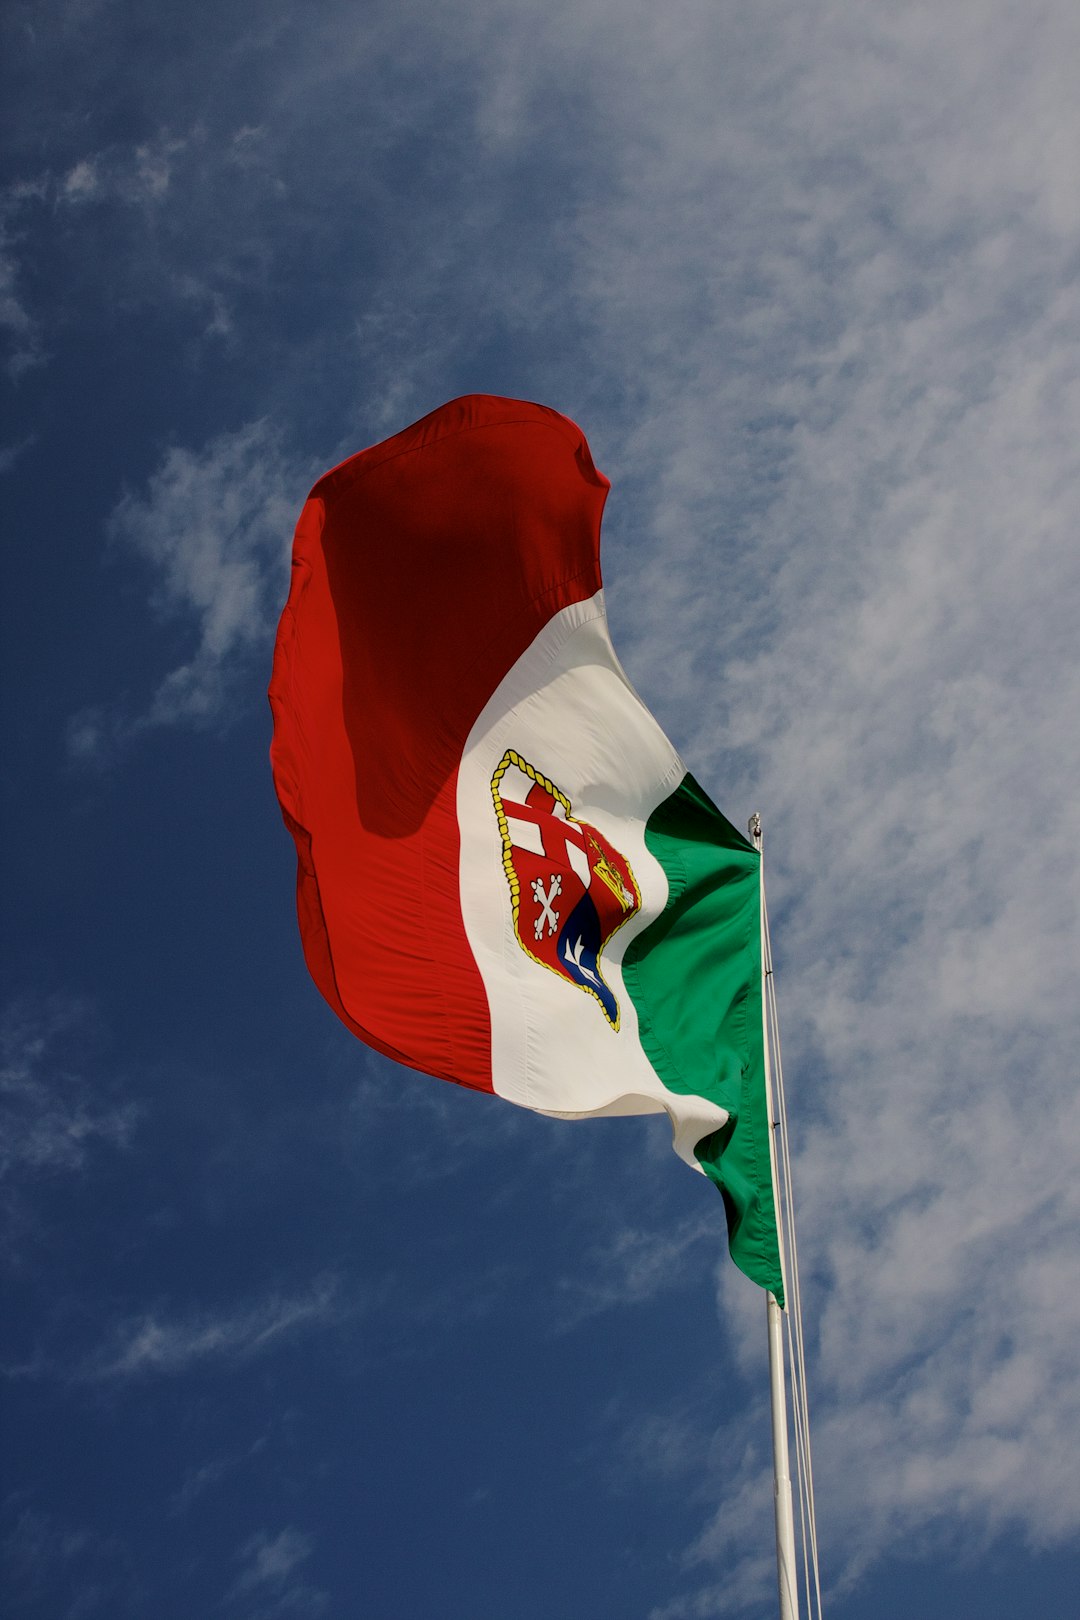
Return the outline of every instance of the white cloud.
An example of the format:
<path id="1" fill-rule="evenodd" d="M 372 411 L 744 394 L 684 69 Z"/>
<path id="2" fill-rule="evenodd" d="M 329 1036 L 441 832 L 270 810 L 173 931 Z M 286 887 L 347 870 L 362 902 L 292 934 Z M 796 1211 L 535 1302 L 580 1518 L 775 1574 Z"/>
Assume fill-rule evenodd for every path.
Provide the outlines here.
<path id="1" fill-rule="evenodd" d="M 194 646 L 190 657 L 164 676 L 144 711 L 134 714 L 93 705 L 71 718 L 67 746 L 73 759 L 87 759 L 150 728 L 181 723 L 213 723 L 222 719 L 233 681 L 253 652 L 266 657 L 272 630 L 284 598 L 288 572 L 288 545 L 305 489 L 303 476 L 283 450 L 281 436 L 264 420 L 216 438 L 197 452 L 177 447 L 167 452 L 142 495 L 127 493 L 114 510 L 110 527 L 114 543 L 149 565 L 153 586 L 152 604 L 159 613 L 190 623 Z"/>
<path id="2" fill-rule="evenodd" d="M 249 1590 L 254 1587 L 267 1584 L 278 1585 L 302 1562 L 309 1558 L 313 1549 L 311 1537 L 290 1527 L 273 1537 L 261 1531 L 244 1544 L 237 1556 L 246 1566 L 237 1579 L 237 1590 Z"/>
<path id="3" fill-rule="evenodd" d="M 217 1455 L 204 1464 L 187 1470 L 180 1486 L 170 1499 L 169 1510 L 170 1517 L 179 1517 L 186 1513 L 193 1503 L 207 1491 L 215 1488 L 222 1480 L 265 1450 L 270 1435 L 263 1433 L 244 1451 Z"/>
<path id="4" fill-rule="evenodd" d="M 108 1343 L 86 1362 L 80 1376 L 89 1380 L 104 1380 L 154 1374 L 175 1375 L 203 1362 L 244 1359 L 268 1349 L 297 1332 L 333 1323 L 340 1318 L 336 1279 L 328 1277 L 317 1282 L 307 1293 L 292 1296 L 272 1295 L 229 1312 L 217 1314 L 203 1313 L 170 1319 L 153 1313 L 136 1316 L 117 1325 Z"/>
<path id="5" fill-rule="evenodd" d="M 246 1613 L 251 1613 L 250 1604 L 258 1604 L 251 1620 L 271 1620 L 278 1616 L 316 1616 L 324 1612 L 329 1601 L 328 1594 L 296 1575 L 297 1569 L 313 1555 L 314 1543 L 311 1536 L 291 1526 L 273 1535 L 262 1529 L 242 1545 L 236 1556 L 242 1567 L 225 1600 L 226 1605 L 243 1602 Z"/>
<path id="6" fill-rule="evenodd" d="M 280 203 L 279 182 L 261 168 L 261 130 L 245 126 L 213 143 L 198 120 L 178 134 L 163 126 L 142 140 L 87 151 L 7 187 L 0 195 L 0 327 L 7 341 L 6 371 L 14 379 L 50 358 L 50 351 L 63 350 L 74 317 L 85 324 L 122 317 L 128 324 L 148 307 L 195 319 L 198 338 L 231 341 L 234 332 L 233 299 L 255 288 L 263 276 L 258 261 L 266 246 L 245 216 Z M 34 285 L 33 270 L 45 262 L 61 267 L 62 299 Z"/>
<path id="7" fill-rule="evenodd" d="M 159 130 L 150 138 L 132 145 L 115 145 L 80 156 L 62 176 L 46 173 L 38 178 L 36 189 L 41 196 L 50 198 L 60 208 L 117 202 L 139 209 L 152 209 L 166 197 L 178 164 L 201 144 L 202 134 L 197 128 L 180 137 L 167 130 Z"/>
<path id="8" fill-rule="evenodd" d="M 0 220 L 0 329 L 5 335 L 8 350 L 5 367 L 9 376 L 14 380 L 43 361 L 44 355 L 38 323 L 26 307 L 19 288 L 19 269 L 13 236 Z"/>
<path id="9" fill-rule="evenodd" d="M 159 141 L 154 143 L 144 143 L 136 147 L 133 182 L 133 192 L 137 200 L 162 198 L 169 188 L 173 154 L 183 149 L 183 141 Z"/>
<path id="10" fill-rule="evenodd" d="M 119 1540 L 26 1505 L 20 1493 L 14 1493 L 2 1504 L 6 1524 L 0 1546 L 5 1575 L 5 1596 L 13 1612 L 62 1614 L 66 1620 L 80 1620 L 83 1616 L 130 1612 L 139 1585 L 128 1548 Z"/>
<path id="11" fill-rule="evenodd" d="M 60 185 L 60 194 L 67 201 L 84 201 L 100 193 L 101 179 L 98 159 L 94 158 L 80 159 L 67 173 Z"/>
<path id="12" fill-rule="evenodd" d="M 22 456 L 36 441 L 34 435 L 29 435 L 7 445 L 0 446 L 0 477 L 5 476 L 12 471 Z"/>
<path id="13" fill-rule="evenodd" d="M 714 1198 L 703 1199 L 701 1213 L 671 1231 L 621 1230 L 606 1244 L 579 1258 L 573 1274 L 560 1279 L 561 1300 L 555 1317 L 559 1331 L 566 1331 L 592 1316 L 614 1308 L 645 1303 L 673 1289 L 686 1285 L 693 1273 L 692 1260 L 702 1260 L 700 1245 L 707 1244 L 711 1254 L 722 1240 L 723 1218 Z"/>
<path id="14" fill-rule="evenodd" d="M 65 233 L 74 229 L 77 243 L 69 277 L 73 283 L 98 268 L 97 255 L 78 235 L 79 217 L 115 204 L 133 212 L 141 223 L 135 230 L 148 228 L 165 200 L 175 166 L 192 143 L 197 149 L 201 134 L 196 130 L 181 138 L 161 130 L 151 139 L 129 148 L 117 146 L 81 156 L 58 173 L 48 169 L 6 187 L 0 197 L 0 330 L 5 331 L 9 350 L 5 369 L 13 380 L 48 359 L 41 330 L 49 316 L 21 291 L 24 243 L 29 242 L 29 260 L 40 260 L 48 250 L 65 252 Z M 128 253 L 119 254 L 115 223 L 102 266 L 108 276 L 113 298 L 126 273 L 126 261 L 133 243 L 130 226 L 122 233 Z M 160 297 L 161 277 L 153 249 L 144 243 L 141 253 L 144 297 L 152 280 Z M 184 297 L 182 278 L 176 281 L 175 292 Z"/>
<path id="15" fill-rule="evenodd" d="M 17 1274 L 41 1266 L 43 1253 L 55 1253 L 56 1232 L 49 1203 L 59 1185 L 92 1188 L 115 1167 L 117 1155 L 129 1151 L 139 1126 L 143 1109 L 125 1095 L 125 1088 L 93 1061 L 95 1022 L 91 1006 L 75 997 L 28 996 L 12 999 L 0 1012 L 0 1263 Z M 11 1375 L 36 1376 L 43 1370 L 43 1359 L 34 1352 L 25 1364 L 6 1368 Z"/>
<path id="16" fill-rule="evenodd" d="M 105 1106 L 83 1077 L 71 1069 L 67 1054 L 59 1052 L 72 1036 L 77 1040 L 89 1021 L 85 1004 L 55 998 L 43 1001 L 10 1002 L 0 1018 L 0 1182 L 18 1184 L 10 1196 L 21 1197 L 30 1178 L 40 1175 L 82 1170 L 95 1146 L 125 1148 L 137 1123 L 137 1108 L 128 1102 Z"/>

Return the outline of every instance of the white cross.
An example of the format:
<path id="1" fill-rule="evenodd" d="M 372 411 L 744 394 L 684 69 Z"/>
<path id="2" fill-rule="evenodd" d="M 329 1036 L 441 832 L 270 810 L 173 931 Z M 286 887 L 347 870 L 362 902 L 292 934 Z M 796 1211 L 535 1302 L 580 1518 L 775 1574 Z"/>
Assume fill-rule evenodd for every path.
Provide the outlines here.
<path id="1" fill-rule="evenodd" d="M 553 935 L 556 931 L 560 916 L 559 912 L 553 909 L 553 901 L 561 893 L 561 876 L 553 873 L 547 891 L 541 879 L 534 879 L 531 885 L 535 900 L 540 908 L 540 912 L 534 923 L 535 938 L 539 941 L 542 937 L 545 924 L 547 924 L 548 934 Z"/>

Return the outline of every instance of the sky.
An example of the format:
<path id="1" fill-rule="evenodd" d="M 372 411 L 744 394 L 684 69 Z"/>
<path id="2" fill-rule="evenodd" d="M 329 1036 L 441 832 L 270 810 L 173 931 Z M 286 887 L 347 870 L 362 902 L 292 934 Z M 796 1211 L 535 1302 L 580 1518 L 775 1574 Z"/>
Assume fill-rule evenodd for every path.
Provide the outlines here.
<path id="1" fill-rule="evenodd" d="M 674 1158 L 662 1119 L 555 1122 L 405 1070 L 369 1053 L 338 1024 L 306 976 L 294 917 L 294 856 L 269 781 L 267 683 L 294 519 L 320 472 L 459 394 L 478 391 L 539 400 L 578 421 L 609 479 L 602 558 L 613 637 L 630 677 L 698 778 L 737 826 L 762 813 L 791 1122 L 825 1609 L 832 1620 L 1073 1618 L 1080 1584 L 1080 999 L 1077 995 L 1080 545 L 1080 12 L 1071 0 L 769 0 L 382 2 L 10 0 L 4 11 L 0 241 L 4 899 L 0 1553 L 11 1620 L 309 1620 L 699 1620 L 775 1614 L 763 1298 L 726 1259 L 720 1199 Z"/>

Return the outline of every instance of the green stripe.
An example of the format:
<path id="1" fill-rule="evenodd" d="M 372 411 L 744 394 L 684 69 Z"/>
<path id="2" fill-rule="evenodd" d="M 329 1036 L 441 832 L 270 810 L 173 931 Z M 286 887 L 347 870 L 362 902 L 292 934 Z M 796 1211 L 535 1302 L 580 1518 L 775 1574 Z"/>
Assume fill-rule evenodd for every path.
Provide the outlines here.
<path id="1" fill-rule="evenodd" d="M 658 1075 L 672 1092 L 704 1096 L 729 1112 L 729 1123 L 697 1144 L 695 1155 L 724 1198 L 732 1259 L 745 1274 L 783 1300 L 770 1164 L 764 1064 L 760 922 L 760 856 L 725 818 L 689 774 L 674 793 L 656 809 L 645 827 L 645 842 L 668 876 L 669 902 L 662 915 L 629 945 L 623 965 L 624 984 L 636 1007 L 643 1048 Z"/>

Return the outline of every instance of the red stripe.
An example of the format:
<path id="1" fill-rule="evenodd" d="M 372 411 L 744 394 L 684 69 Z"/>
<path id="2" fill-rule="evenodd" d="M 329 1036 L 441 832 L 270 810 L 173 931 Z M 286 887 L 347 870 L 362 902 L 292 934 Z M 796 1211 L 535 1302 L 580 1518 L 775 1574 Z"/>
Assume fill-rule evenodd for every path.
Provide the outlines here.
<path id="1" fill-rule="evenodd" d="M 292 589 L 279 627 L 270 697 L 275 721 L 271 757 L 278 796 L 298 852 L 298 910 L 307 965 L 321 992 L 354 1034 L 404 1063 L 479 1089 L 492 1089 L 486 992 L 463 931 L 458 890 L 457 770 L 468 732 L 499 682 L 554 614 L 600 588 L 599 529 L 608 483 L 594 468 L 584 436 L 569 419 L 538 405 L 486 396 L 454 401 L 391 439 L 353 457 L 318 481 L 300 517 L 294 544 Z"/>

